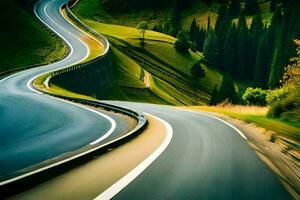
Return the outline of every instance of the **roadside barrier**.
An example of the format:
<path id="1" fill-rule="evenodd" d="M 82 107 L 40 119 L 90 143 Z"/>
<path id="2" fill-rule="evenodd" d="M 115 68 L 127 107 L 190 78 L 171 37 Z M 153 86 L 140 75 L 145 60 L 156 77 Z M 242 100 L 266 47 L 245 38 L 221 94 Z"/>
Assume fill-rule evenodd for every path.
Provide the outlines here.
<path id="1" fill-rule="evenodd" d="M 35 168 L 23 173 L 22 175 L 0 182 L 0 199 L 8 197 L 17 194 L 54 177 L 67 171 L 94 158 L 94 156 L 103 154 L 134 138 L 146 128 L 148 122 L 146 117 L 141 113 L 132 110 L 127 108 L 109 104 L 94 100 L 89 100 L 64 96 L 50 93 L 35 87 L 35 89 L 45 94 L 49 95 L 69 101 L 103 109 L 109 111 L 123 114 L 131 117 L 137 121 L 137 126 L 129 132 L 104 143 L 103 142 L 96 145 L 87 145 L 83 151 L 82 149 L 72 153 L 70 156 L 63 155 L 47 162 L 41 164 L 41 166 L 37 165 Z M 65 7 L 69 17 L 72 19 L 83 28 L 97 38 L 104 45 L 105 50 L 101 56 L 89 61 L 49 73 L 50 85 L 51 83 L 51 79 L 95 64 L 96 63 L 100 62 L 104 64 L 108 64 L 109 52 L 109 44 L 106 38 L 91 29 L 85 25 L 70 11 L 69 7 L 66 3 L 64 7 Z M 2 76 L 14 73 L 21 69 L 1 73 Z M 24 70 L 29 68 L 25 67 Z M 30 84 L 34 87 L 33 83 Z"/>

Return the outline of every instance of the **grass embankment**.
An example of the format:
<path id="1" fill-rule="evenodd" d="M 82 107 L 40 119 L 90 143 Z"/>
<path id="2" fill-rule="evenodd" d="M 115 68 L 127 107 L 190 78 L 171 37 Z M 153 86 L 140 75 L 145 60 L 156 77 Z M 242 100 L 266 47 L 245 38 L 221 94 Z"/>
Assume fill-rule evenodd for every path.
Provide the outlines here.
<path id="1" fill-rule="evenodd" d="M 2 27 L 0 34 L 1 42 L 0 52 L 1 56 L 0 63 L 0 72 L 33 65 L 45 64 L 61 58 L 67 53 L 67 49 L 57 37 L 41 25 L 35 17 L 34 15 L 24 9 L 14 0 L 0 0 L 0 6 L 2 10 L 0 13 L 0 23 Z"/>
<path id="2" fill-rule="evenodd" d="M 283 137 L 291 139 L 295 141 L 300 142 L 300 127 L 299 123 L 294 123 L 266 117 L 268 111 L 268 107 L 243 106 L 227 105 L 225 106 L 207 106 L 191 107 L 191 108 L 200 110 L 204 111 L 220 113 L 229 116 L 233 118 L 239 119 L 249 123 L 253 123 L 259 126 L 267 129 L 274 132 Z"/>
<path id="3" fill-rule="evenodd" d="M 174 47 L 175 38 L 168 35 L 152 31 L 147 31 L 145 39 L 146 45 L 142 47 L 140 44 L 140 32 L 134 28 L 123 26 L 100 23 L 91 19 L 94 12 L 99 12 L 101 4 L 98 2 L 82 0 L 73 8 L 73 12 L 78 16 L 89 26 L 99 32 L 107 36 L 111 43 L 114 65 L 115 85 L 112 96 L 108 98 L 134 101 L 180 105 L 189 105 L 193 104 L 195 100 L 194 87 L 192 86 L 194 82 L 191 75 L 190 70 L 193 65 L 204 57 L 201 53 L 196 53 L 182 54 L 177 52 Z M 205 104 L 209 102 L 211 94 L 215 85 L 220 85 L 223 77 L 219 73 L 202 65 L 206 73 L 206 77 L 202 79 L 198 82 L 197 100 L 200 104 Z M 93 8 L 90 4 L 94 4 Z"/>

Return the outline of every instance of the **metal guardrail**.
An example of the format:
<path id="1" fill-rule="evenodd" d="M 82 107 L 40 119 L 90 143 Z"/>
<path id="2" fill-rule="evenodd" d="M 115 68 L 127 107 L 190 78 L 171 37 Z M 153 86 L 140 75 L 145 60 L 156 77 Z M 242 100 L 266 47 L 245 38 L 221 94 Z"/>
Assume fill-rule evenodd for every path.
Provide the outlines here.
<path id="1" fill-rule="evenodd" d="M 145 129 L 148 123 L 147 118 L 143 114 L 124 107 L 109 104 L 94 100 L 89 100 L 83 99 L 64 96 L 50 93 L 42 90 L 38 88 L 34 88 L 43 93 L 59 98 L 74 102 L 92 106 L 95 107 L 100 107 L 107 110 L 127 115 L 137 120 L 137 126 L 131 131 L 126 134 L 104 144 L 93 146 L 91 145 L 92 148 L 82 153 L 78 157 L 74 156 L 74 158 L 68 158 L 59 162 L 59 164 L 54 163 L 48 167 L 41 169 L 35 170 L 35 172 L 29 172 L 28 175 L 24 175 L 19 178 L 12 178 L 11 181 L 7 180 L 5 184 L 0 184 L 0 199 L 10 196 L 23 191 L 33 186 L 43 182 L 53 177 L 57 174 L 61 174 L 79 164 L 87 161 L 93 158 L 94 154 L 99 154 L 107 152 L 108 150 L 116 147 L 130 140 L 135 137 Z M 109 50 L 109 43 L 105 37 L 97 33 L 96 35 L 99 40 L 105 44 L 104 46 L 106 50 L 104 52 L 101 56 L 94 59 L 86 63 L 96 62 L 94 61 L 101 59 L 108 54 Z M 71 66 L 71 69 L 69 68 L 62 69 L 51 73 L 51 75 L 57 75 L 63 73 L 64 70 L 75 70 L 80 67 L 84 66 L 84 64 L 77 65 Z M 66 3 L 66 8 L 68 13 L 73 16 L 72 18 L 74 19 L 84 27 L 84 25 L 70 10 Z M 88 30 L 94 35 L 96 34 L 91 29 L 85 25 Z M 3 73 L 13 73 L 14 71 Z M 31 83 L 33 87 L 33 83 Z"/>
<path id="2" fill-rule="evenodd" d="M 50 77 L 45 83 L 46 86 L 50 85 L 49 82 L 51 82 L 51 78 L 56 77 L 54 76 L 59 76 L 65 73 L 84 67 L 90 65 L 94 63 L 101 62 L 105 57 L 109 56 L 109 47 L 110 49 L 109 41 L 101 34 L 92 29 L 83 23 L 80 19 L 76 17 L 70 9 L 69 4 L 71 1 L 62 6 L 62 8 L 64 8 L 68 17 L 76 24 L 83 29 L 95 37 L 103 46 L 104 50 L 102 54 L 97 57 L 86 62 L 77 64 L 75 65 L 51 72 L 48 76 Z"/>

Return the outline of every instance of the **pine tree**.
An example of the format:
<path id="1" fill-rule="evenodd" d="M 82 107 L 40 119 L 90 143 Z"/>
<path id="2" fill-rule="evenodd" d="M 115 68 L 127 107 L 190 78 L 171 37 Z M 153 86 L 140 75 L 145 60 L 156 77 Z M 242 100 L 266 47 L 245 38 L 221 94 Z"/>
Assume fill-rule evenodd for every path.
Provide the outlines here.
<path id="1" fill-rule="evenodd" d="M 240 13 L 241 6 L 240 4 L 240 0 L 232 0 L 230 4 L 229 11 L 230 16 L 234 17 L 238 17 Z"/>
<path id="2" fill-rule="evenodd" d="M 215 85 L 214 89 L 211 95 L 210 103 L 208 104 L 212 105 L 216 105 L 218 102 L 217 103 L 218 97 L 218 92 L 217 85 Z"/>
<path id="3" fill-rule="evenodd" d="M 237 93 L 234 86 L 234 82 L 230 75 L 229 74 L 225 74 L 223 77 L 222 83 L 219 90 L 217 101 L 218 103 L 222 102 L 227 99 L 233 103 L 237 103 L 238 101 Z"/>
<path id="4" fill-rule="evenodd" d="M 221 5 L 218 12 L 218 17 L 216 21 L 215 28 L 215 33 L 218 38 L 218 43 L 219 41 L 220 48 L 222 48 L 222 44 L 224 44 L 224 40 L 229 27 L 230 27 L 231 19 L 229 17 L 228 10 L 226 5 Z"/>
<path id="5" fill-rule="evenodd" d="M 270 74 L 269 79 L 269 87 L 277 87 L 284 71 L 284 67 L 289 64 L 289 58 L 295 54 L 295 49 L 293 45 L 293 39 L 299 35 L 299 27 L 300 13 L 300 9 L 295 1 L 290 1 L 285 4 L 285 6 L 281 12 L 281 10 L 277 11 L 274 15 L 279 11 L 281 16 L 281 20 L 277 28 L 276 35 L 276 39 L 274 45 L 274 51 Z"/>
<path id="6" fill-rule="evenodd" d="M 246 74 L 248 74 L 248 80 L 253 80 L 254 78 L 254 71 L 256 63 L 258 45 L 259 45 L 259 39 L 261 36 L 263 29 L 263 23 L 260 14 L 254 15 L 250 29 L 248 50 L 247 63 Z"/>
<path id="7" fill-rule="evenodd" d="M 174 44 L 175 49 L 180 52 L 183 53 L 188 53 L 188 51 L 191 46 L 191 42 L 189 40 L 188 34 L 184 31 L 180 31 L 177 36 L 177 39 L 175 43 Z"/>
<path id="8" fill-rule="evenodd" d="M 237 65 L 236 61 L 237 53 L 236 55 L 237 41 L 237 32 L 236 25 L 234 24 L 232 24 L 226 36 L 225 42 L 224 46 L 223 51 L 222 65 L 219 65 L 222 67 L 221 70 L 228 73 L 233 74 L 234 70 L 235 69 Z"/>
<path id="9" fill-rule="evenodd" d="M 194 18 L 190 27 L 190 30 L 189 35 L 190 41 L 195 42 L 196 42 L 197 38 L 198 30 L 198 28 L 195 18 Z"/>
<path id="10" fill-rule="evenodd" d="M 207 25 L 207 35 L 211 29 L 211 20 L 210 16 L 208 16 Z"/>
<path id="11" fill-rule="evenodd" d="M 220 49 L 220 55 L 217 62 L 217 64 L 220 68 L 223 64 L 223 51 L 225 38 L 231 23 L 231 20 L 229 16 L 227 6 L 225 5 L 221 5 L 218 12 L 218 17 L 215 26 L 215 32 L 217 39 L 218 45 L 218 49 Z"/>
<path id="12" fill-rule="evenodd" d="M 246 63 L 247 59 L 248 35 L 248 29 L 247 27 L 245 15 L 244 16 L 243 11 L 240 15 L 237 28 L 238 35 L 237 38 L 238 39 L 237 44 L 237 50 L 236 48 L 237 56 L 237 66 L 234 71 L 234 78 L 238 79 L 239 80 L 247 80 L 248 76 L 249 75 L 245 74 L 247 65 Z"/>
<path id="13" fill-rule="evenodd" d="M 277 0 L 271 0 L 270 7 L 270 12 L 274 12 L 276 10 L 277 6 Z"/>
<path id="14" fill-rule="evenodd" d="M 203 51 L 203 47 L 206 35 L 206 30 L 203 28 L 199 29 L 199 26 L 198 28 L 198 32 L 196 40 L 197 50 L 202 51 Z"/>
<path id="15" fill-rule="evenodd" d="M 245 14 L 249 15 L 253 15 L 258 13 L 259 11 L 259 6 L 257 2 L 257 0 L 245 0 Z"/>
<path id="16" fill-rule="evenodd" d="M 256 87 L 265 88 L 267 88 L 267 84 L 270 71 L 270 62 L 271 58 L 270 58 L 272 54 L 269 53 L 268 44 L 268 35 L 269 35 L 267 30 L 266 29 L 261 37 L 260 36 L 257 52 L 256 61 L 254 71 L 254 83 Z"/>
<path id="17" fill-rule="evenodd" d="M 214 31 L 211 29 L 209 29 L 207 35 L 206 39 L 205 40 L 203 49 L 205 57 L 207 61 L 207 63 L 211 66 L 215 66 L 215 68 L 218 60 L 219 52 L 219 50 L 217 40 L 217 38 Z"/>

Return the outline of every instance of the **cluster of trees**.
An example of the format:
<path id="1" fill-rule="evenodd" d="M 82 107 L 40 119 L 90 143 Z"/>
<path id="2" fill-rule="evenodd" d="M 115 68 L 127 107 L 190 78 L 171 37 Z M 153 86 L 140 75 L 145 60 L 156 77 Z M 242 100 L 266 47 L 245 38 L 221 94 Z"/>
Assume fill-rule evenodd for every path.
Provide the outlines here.
<path id="1" fill-rule="evenodd" d="M 260 88 L 255 88 L 249 87 L 245 92 L 242 98 L 244 102 L 249 105 L 256 105 L 261 106 L 270 105 L 271 107 L 268 113 L 268 117 L 280 118 L 284 120 L 300 122 L 300 40 L 295 40 L 295 44 L 298 46 L 297 51 L 297 55 L 289 60 L 291 63 L 287 66 L 284 74 L 281 81 L 282 84 L 280 88 L 278 88 L 271 90 L 264 90 Z"/>
<path id="2" fill-rule="evenodd" d="M 294 55 L 295 51 L 293 43 L 293 39 L 300 37 L 300 8 L 295 0 L 285 2 L 282 7 L 278 8 L 274 14 L 270 25 L 264 24 L 259 13 L 254 16 L 250 28 L 247 24 L 245 10 L 240 11 L 237 24 L 234 21 L 234 14 L 237 14 L 240 9 L 240 6 L 233 6 L 236 1 L 232 0 L 229 9 L 225 4 L 220 7 L 217 21 L 213 29 L 210 24 L 210 19 L 208 19 L 208 28 L 204 30 L 198 27 L 195 21 L 192 22 L 190 29 L 190 40 L 196 44 L 197 50 L 203 51 L 209 65 L 213 66 L 226 73 L 228 73 L 236 80 L 252 83 L 253 85 L 265 88 L 273 88 L 279 86 L 280 80 L 290 57 Z M 249 8 L 248 12 L 253 13 L 257 9 Z"/>

